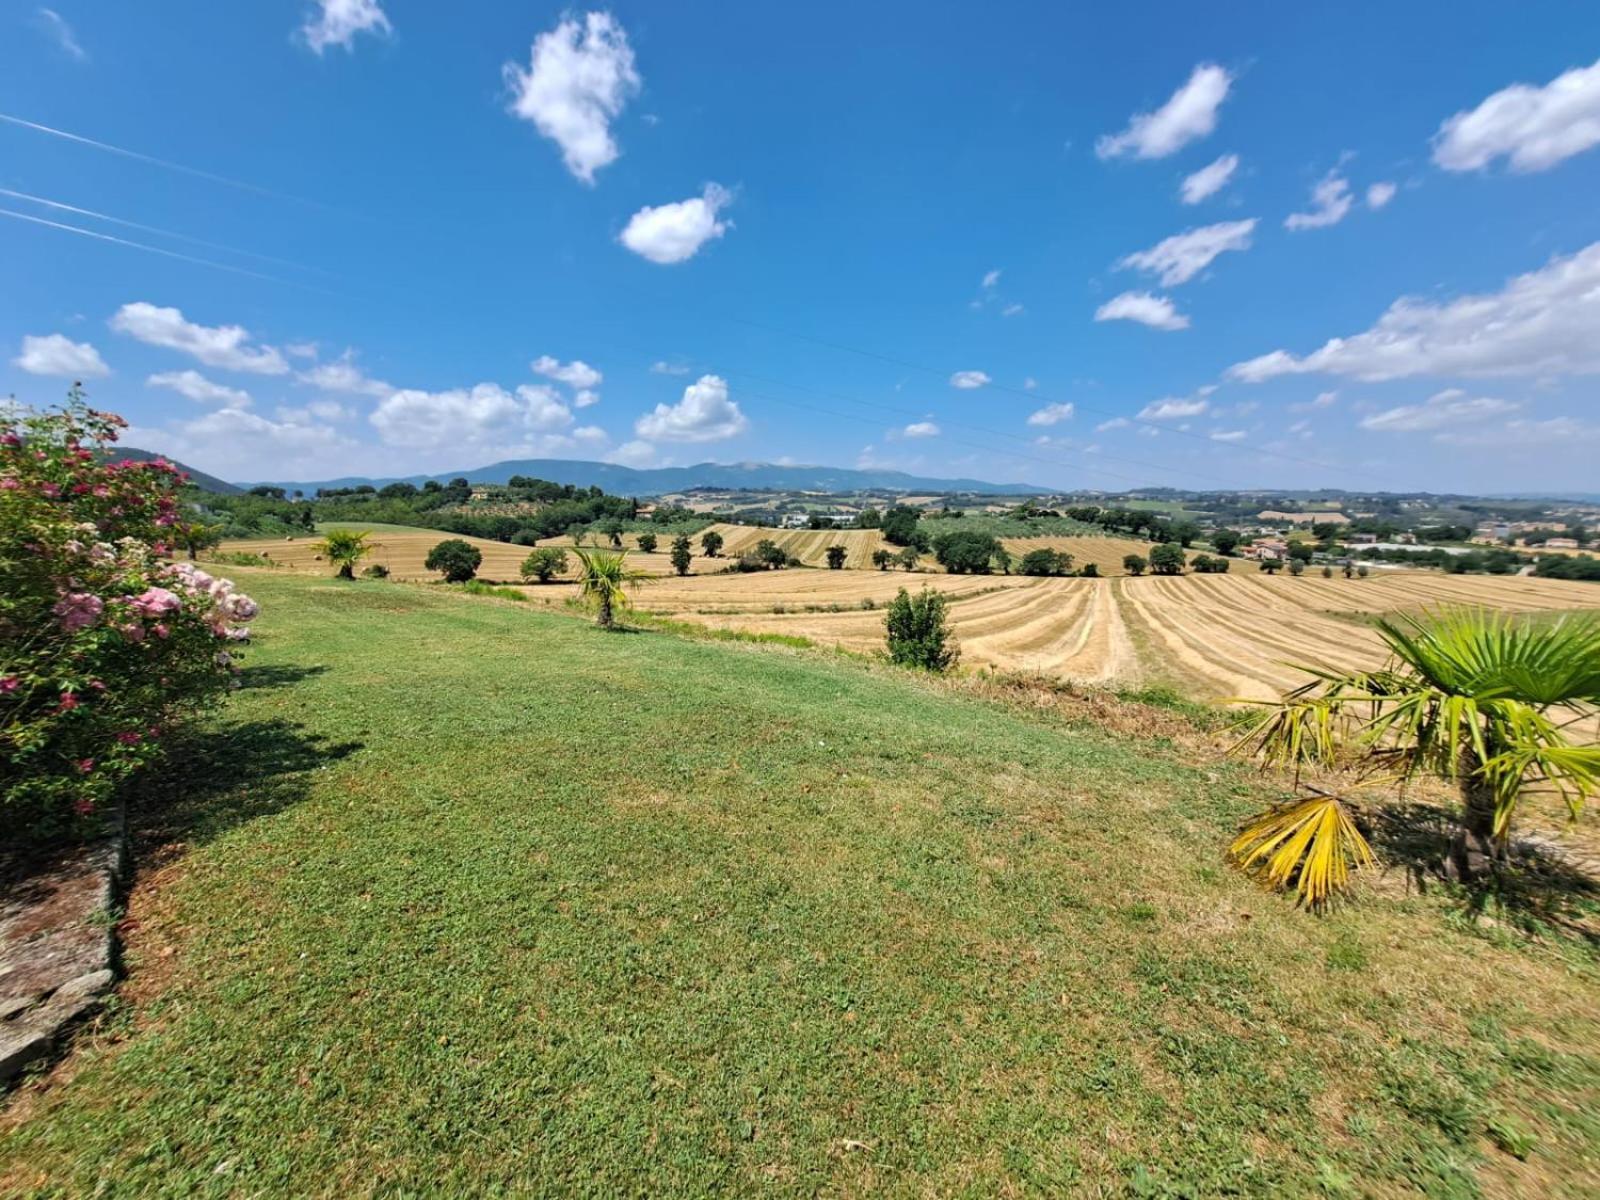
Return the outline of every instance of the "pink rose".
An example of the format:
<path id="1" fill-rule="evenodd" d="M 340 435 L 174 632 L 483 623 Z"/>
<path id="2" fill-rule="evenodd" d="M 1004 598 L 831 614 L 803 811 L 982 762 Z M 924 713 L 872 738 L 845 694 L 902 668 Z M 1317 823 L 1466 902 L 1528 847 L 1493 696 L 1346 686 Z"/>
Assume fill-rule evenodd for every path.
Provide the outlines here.
<path id="1" fill-rule="evenodd" d="M 157 617 L 180 610 L 182 604 L 180 598 L 169 590 L 158 587 L 151 587 L 132 601 L 133 607 L 146 617 Z"/>
<path id="2" fill-rule="evenodd" d="M 63 630 L 70 633 L 92 626 L 99 620 L 105 604 L 99 597 L 84 592 L 73 592 L 64 596 L 53 606 L 52 611 L 58 618 Z"/>
<path id="3" fill-rule="evenodd" d="M 16 691 L 20 685 L 20 679 L 14 675 L 7 675 L 0 679 L 0 694 L 10 694 Z"/>
<path id="4" fill-rule="evenodd" d="M 75 709 L 79 704 L 79 700 L 75 694 L 68 692 L 61 693 L 58 710 L 63 712 Z"/>
<path id="5" fill-rule="evenodd" d="M 94 802 L 87 798 L 81 798 L 73 803 L 74 811 L 81 816 L 89 816 L 94 810 Z"/>

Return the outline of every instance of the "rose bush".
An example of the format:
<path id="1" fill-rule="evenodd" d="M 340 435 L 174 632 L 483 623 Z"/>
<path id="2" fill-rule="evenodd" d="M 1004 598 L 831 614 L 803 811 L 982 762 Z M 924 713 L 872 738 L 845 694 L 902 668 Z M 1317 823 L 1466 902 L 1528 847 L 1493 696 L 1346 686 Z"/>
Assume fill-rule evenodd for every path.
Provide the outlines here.
<path id="1" fill-rule="evenodd" d="M 76 389 L 65 408 L 42 413 L 14 408 L 0 413 L 0 843 L 85 831 L 121 782 L 159 756 L 172 722 L 220 698 L 235 681 L 237 643 L 245 639 L 257 605 L 225 579 L 216 579 L 187 562 L 167 561 L 187 526 L 179 493 L 185 478 L 171 463 L 119 460 L 108 449 L 125 423 L 119 417 L 87 408 Z"/>

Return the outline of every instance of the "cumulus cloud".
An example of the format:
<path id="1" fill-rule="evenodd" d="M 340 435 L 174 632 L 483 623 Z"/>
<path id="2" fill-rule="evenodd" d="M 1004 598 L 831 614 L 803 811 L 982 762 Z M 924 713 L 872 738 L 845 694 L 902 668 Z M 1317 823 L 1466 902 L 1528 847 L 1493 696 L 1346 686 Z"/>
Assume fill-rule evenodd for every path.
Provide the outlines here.
<path id="1" fill-rule="evenodd" d="M 981 370 L 962 370 L 952 374 L 949 381 L 951 386 L 960 390 L 974 390 L 988 385 L 991 381 L 991 377 Z"/>
<path id="2" fill-rule="evenodd" d="M 666 265 L 682 262 L 694 256 L 706 242 L 719 238 L 732 226 L 732 222 L 718 220 L 718 212 L 732 201 L 732 194 L 715 183 L 707 183 L 701 196 L 659 206 L 644 206 L 633 215 L 620 236 L 622 245 L 654 263 Z"/>
<path id="3" fill-rule="evenodd" d="M 1209 434 L 1210 440 L 1227 443 L 1242 442 L 1248 438 L 1248 430 L 1239 430 L 1214 431 Z"/>
<path id="4" fill-rule="evenodd" d="M 564 364 L 554 357 L 544 354 L 530 364 L 534 373 L 556 380 L 578 390 L 594 389 L 604 380 L 600 371 L 580 360 L 575 360 Z"/>
<path id="5" fill-rule="evenodd" d="M 1209 409 L 1209 402 L 1202 398 L 1166 397 L 1148 404 L 1137 414 L 1140 420 L 1168 420 L 1179 419 L 1201 415 Z"/>
<path id="6" fill-rule="evenodd" d="M 729 398 L 727 383 L 720 377 L 708 374 L 686 387 L 681 400 L 675 405 L 658 404 L 653 411 L 640 417 L 635 424 L 635 433 L 643 440 L 677 442 L 708 442 L 735 437 L 748 429 L 748 422 L 736 403 Z"/>
<path id="7" fill-rule="evenodd" d="M 168 388 L 195 402 L 238 408 L 247 407 L 253 402 L 248 392 L 216 383 L 191 368 L 180 372 L 165 372 L 150 375 L 146 380 L 146 386 Z"/>
<path id="8" fill-rule="evenodd" d="M 316 9 L 309 13 L 300 30 L 301 35 L 310 49 L 321 56 L 329 46 L 339 46 L 350 51 L 357 34 L 389 35 L 392 27 L 378 0 L 318 0 Z"/>
<path id="9" fill-rule="evenodd" d="M 632 440 L 622 444 L 606 455 L 605 461 L 636 468 L 646 468 L 656 464 L 656 447 L 650 443 L 642 440 Z"/>
<path id="10" fill-rule="evenodd" d="M 1600 425 L 1567 415 L 1540 420 L 1516 419 L 1485 428 L 1440 432 L 1434 440 L 1455 445 L 1485 447 L 1501 452 L 1514 448 L 1521 449 L 1577 450 L 1582 453 L 1592 453 L 1587 447 L 1589 443 L 1600 442 Z"/>
<path id="11" fill-rule="evenodd" d="M 593 184 L 595 172 L 613 162 L 620 154 L 609 125 L 619 115 L 628 100 L 640 90 L 641 81 L 625 31 L 608 12 L 589 12 L 580 23 L 576 17 L 565 17 L 553 30 L 539 35 L 532 45 L 530 66 L 526 71 L 514 63 L 506 63 L 502 73 L 512 96 L 510 112 L 533 123 L 540 133 L 558 144 L 568 170 L 583 182 Z"/>
<path id="12" fill-rule="evenodd" d="M 23 336 L 20 352 L 12 361 L 14 365 L 31 374 L 80 380 L 107 376 L 111 373 L 96 348 L 88 343 L 74 342 L 61 333 L 40 336 L 29 335 Z"/>
<path id="13" fill-rule="evenodd" d="M 1184 178 L 1180 186 L 1180 197 L 1183 204 L 1190 205 L 1198 204 L 1221 190 L 1230 180 L 1238 167 L 1240 160 L 1237 154 L 1227 154 Z"/>
<path id="14" fill-rule="evenodd" d="M 1127 418 L 1121 417 L 1116 417 L 1102 422 L 1096 425 L 1096 432 L 1105 432 L 1127 427 L 1132 423 Z"/>
<path id="15" fill-rule="evenodd" d="M 1074 414 L 1074 405 L 1070 403 L 1052 403 L 1033 412 L 1027 419 L 1027 423 L 1031 426 L 1053 426 L 1063 421 L 1071 419 Z"/>
<path id="16" fill-rule="evenodd" d="M 1310 211 L 1289 214 L 1283 223 L 1290 231 L 1327 227 L 1339 223 L 1350 211 L 1353 201 L 1347 180 L 1335 171 L 1331 171 L 1312 188 Z"/>
<path id="17" fill-rule="evenodd" d="M 1512 171 L 1523 173 L 1543 171 L 1600 143 L 1600 60 L 1590 67 L 1570 69 L 1542 87 L 1517 83 L 1489 96 L 1472 110 L 1459 112 L 1442 123 L 1433 140 L 1432 162 L 1447 171 L 1481 170 L 1503 156 Z"/>
<path id="18" fill-rule="evenodd" d="M 1189 328 L 1189 318 L 1177 310 L 1169 298 L 1147 292 L 1131 291 L 1120 294 L 1100 306 L 1094 316 L 1095 321 L 1132 320 L 1163 331 L 1175 331 Z"/>
<path id="19" fill-rule="evenodd" d="M 348 351 L 340 359 L 315 365 L 297 374 L 297 379 L 320 390 L 381 398 L 395 390 L 391 384 L 367 376 L 355 363 L 353 354 Z"/>
<path id="20" fill-rule="evenodd" d="M 449 447 L 458 453 L 464 446 L 493 450 L 503 457 L 544 452 L 565 442 L 553 442 L 543 436 L 562 432 L 574 422 L 571 411 L 549 387 L 526 384 L 512 392 L 495 383 L 481 383 L 473 387 L 434 392 L 404 388 L 390 394 L 374 410 L 369 419 L 384 443 L 394 446 L 427 449 Z"/>
<path id="21" fill-rule="evenodd" d="M 258 479 L 276 474 L 312 478 L 321 475 L 350 472 L 362 448 L 355 441 L 304 413 L 288 412 L 276 421 L 240 407 L 222 407 L 194 419 L 165 428 L 139 428 L 126 431 L 126 442 L 165 454 L 223 478 L 237 480 Z"/>
<path id="22" fill-rule="evenodd" d="M 1514 411 L 1520 407 L 1518 403 L 1490 397 L 1471 397 L 1459 389 L 1447 389 L 1431 396 L 1423 404 L 1399 406 L 1366 416 L 1360 422 L 1361 427 L 1368 430 L 1391 432 L 1412 432 L 1433 431 L 1452 426 L 1479 422 Z"/>
<path id="23" fill-rule="evenodd" d="M 1163 287 L 1182 285 L 1203 270 L 1223 252 L 1249 250 L 1257 218 L 1238 221 L 1218 223 L 1185 231 L 1167 238 L 1150 249 L 1129 254 L 1117 262 L 1119 268 L 1134 268 L 1157 274 Z"/>
<path id="24" fill-rule="evenodd" d="M 1166 157 L 1190 142 L 1209 135 L 1216 126 L 1218 109 L 1227 97 L 1233 78 L 1227 70 L 1214 64 L 1199 64 L 1188 79 L 1156 112 L 1136 114 L 1120 134 L 1103 136 L 1096 142 L 1096 153 L 1102 160 L 1131 155 L 1142 160 Z"/>
<path id="25" fill-rule="evenodd" d="M 288 364 L 276 347 L 252 345 L 249 333 L 240 326 L 208 327 L 188 322 L 176 307 L 158 307 L 143 301 L 123 305 L 110 320 L 110 328 L 147 344 L 178 351 L 194 358 L 205 365 L 239 372 L 279 375 L 289 372 Z"/>
<path id="26" fill-rule="evenodd" d="M 1397 185 L 1388 181 L 1382 181 L 1371 184 L 1366 190 L 1366 202 L 1370 210 L 1377 210 L 1383 208 L 1393 199 L 1397 192 Z"/>
<path id="27" fill-rule="evenodd" d="M 652 364 L 650 368 L 651 373 L 672 376 L 681 376 L 689 373 L 690 368 L 686 365 L 661 360 Z"/>
<path id="28" fill-rule="evenodd" d="M 1556 376 L 1600 373 L 1600 258 L 1600 241 L 1569 256 L 1552 258 L 1545 266 L 1510 280 L 1499 292 L 1469 295 L 1442 304 L 1407 296 L 1395 301 L 1371 329 L 1345 338 L 1333 338 L 1303 358 L 1281 349 L 1229 367 L 1229 377 L 1255 383 L 1288 374 L 1319 372 L 1375 381 L 1426 375 L 1467 376 Z"/>
<path id="29" fill-rule="evenodd" d="M 938 425 L 930 420 L 908 424 L 900 431 L 899 436 L 909 439 L 929 438 L 939 436 L 942 431 Z"/>

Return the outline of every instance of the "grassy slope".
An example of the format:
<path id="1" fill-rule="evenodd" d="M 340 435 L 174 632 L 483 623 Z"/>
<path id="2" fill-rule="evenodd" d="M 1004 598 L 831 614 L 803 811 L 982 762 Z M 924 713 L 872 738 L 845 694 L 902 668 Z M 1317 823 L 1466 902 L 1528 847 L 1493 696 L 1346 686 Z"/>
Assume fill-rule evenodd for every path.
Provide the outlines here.
<path id="1" fill-rule="evenodd" d="M 125 1008 L 77 1051 L 58 1083 L 27 1087 L 0 1121 L 0 1192 L 293 1194 L 564 1189 L 588 1194 L 1097 1192 L 1131 1185 L 1142 1194 L 1429 1192 L 1588 1195 L 1600 1187 L 1600 1088 L 1593 960 L 1469 931 L 1438 898 L 1383 898 L 1318 921 L 1219 866 L 1222 835 L 1260 797 L 1240 770 L 1186 765 L 1172 745 L 1071 728 L 892 672 L 805 654 L 638 634 L 607 636 L 570 619 L 430 589 L 247 574 L 266 608 L 245 689 L 169 788 L 186 854 L 134 893 Z M 1539 1133 L 1527 1164 L 1496 1149 L 1484 1130 L 1509 1118 Z"/>

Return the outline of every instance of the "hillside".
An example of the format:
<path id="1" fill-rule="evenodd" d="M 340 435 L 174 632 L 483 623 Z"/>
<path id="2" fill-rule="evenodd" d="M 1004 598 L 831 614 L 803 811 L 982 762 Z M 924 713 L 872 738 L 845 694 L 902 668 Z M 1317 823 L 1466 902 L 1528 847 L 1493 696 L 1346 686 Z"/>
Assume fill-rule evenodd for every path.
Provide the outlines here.
<path id="1" fill-rule="evenodd" d="M 127 1194 L 1044 1195 L 1595 1195 L 1594 1114 L 1600 1081 L 1593 953 L 1472 932 L 1446 894 L 1391 885 L 1324 920 L 1310 917 L 1223 867 L 1220 848 L 1267 787 L 1171 714 L 1108 700 L 1079 708 L 1035 688 L 1024 704 L 837 657 L 644 633 L 609 636 L 576 619 L 430 588 L 240 572 L 263 608 L 239 693 L 134 809 L 146 855 L 124 919 L 128 979 L 116 1014 L 82 1038 L 66 1069 L 23 1088 L 0 1124 L 0 1193 L 51 1195 Z M 1496 1143 L 1536 1147 L 1524 1163 Z"/>
<path id="2" fill-rule="evenodd" d="M 754 463 L 719 464 L 707 462 L 692 466 L 642 469 L 595 461 L 556 459 L 505 460 L 485 466 L 424 475 L 373 478 L 356 477 L 311 481 L 257 481 L 310 493 L 319 488 L 339 488 L 407 482 L 418 486 L 431 479 L 443 482 L 460 477 L 477 484 L 505 484 L 514 474 L 582 487 L 597 486 L 611 494 L 645 496 L 679 492 L 696 487 L 834 492 L 873 490 L 912 492 L 1024 495 L 1046 493 L 1049 489 L 1021 483 L 995 483 L 966 478 L 944 479 L 912 475 L 897 471 Z"/>
<path id="3" fill-rule="evenodd" d="M 163 458 L 172 463 L 187 475 L 191 484 L 203 491 L 219 494 L 239 494 L 245 489 L 166 456 L 141 449 L 117 445 L 107 451 L 105 456 L 111 459 L 129 459 L 137 461 L 152 461 L 158 458 Z"/>

